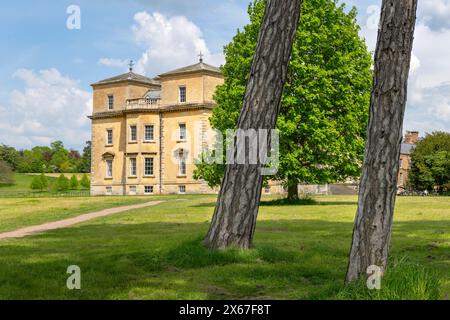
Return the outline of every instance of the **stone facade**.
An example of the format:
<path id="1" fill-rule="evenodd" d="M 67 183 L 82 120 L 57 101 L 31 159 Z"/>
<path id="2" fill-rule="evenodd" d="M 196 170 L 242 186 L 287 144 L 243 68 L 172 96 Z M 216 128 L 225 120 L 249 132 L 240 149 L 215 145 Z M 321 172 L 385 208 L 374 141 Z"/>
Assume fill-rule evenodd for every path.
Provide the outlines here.
<path id="1" fill-rule="evenodd" d="M 223 77 L 219 69 L 199 61 L 200 63 L 163 74 L 157 78 L 152 79 L 133 73 L 131 69 L 128 73 L 92 84 L 93 92 L 92 137 L 91 195 L 112 194 L 116 195 L 188 193 L 212 192 L 204 182 L 193 179 L 194 161 L 204 148 L 210 147 L 214 140 L 208 120 L 214 107 L 213 96 L 216 86 L 223 83 Z"/>

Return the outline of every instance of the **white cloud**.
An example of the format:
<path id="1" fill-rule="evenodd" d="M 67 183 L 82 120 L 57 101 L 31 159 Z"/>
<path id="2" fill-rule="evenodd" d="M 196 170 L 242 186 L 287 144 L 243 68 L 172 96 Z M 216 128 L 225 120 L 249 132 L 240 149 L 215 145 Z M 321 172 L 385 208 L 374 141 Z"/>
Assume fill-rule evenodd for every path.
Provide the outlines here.
<path id="1" fill-rule="evenodd" d="M 9 98 L 9 106 L 0 108 L 0 142 L 18 147 L 31 147 L 35 145 L 47 144 L 55 140 L 61 140 L 69 146 L 81 147 L 85 140 L 89 140 L 89 120 L 85 117 L 91 113 L 92 98 L 90 93 L 81 89 L 78 81 L 65 77 L 56 69 L 42 70 L 38 72 L 28 69 L 20 69 L 15 72 L 13 77 L 23 82 L 23 88 L 12 91 Z"/>
<path id="2" fill-rule="evenodd" d="M 147 74 L 152 72 L 157 73 L 168 71 L 174 68 L 185 66 L 196 62 L 198 53 L 201 51 L 204 55 L 205 61 L 211 64 L 218 65 L 224 63 L 224 58 L 222 54 L 215 54 L 211 53 L 207 46 L 200 28 L 183 16 L 166 17 L 165 15 L 157 12 L 150 14 L 144 11 L 137 13 L 134 17 L 135 23 L 132 27 L 133 34 L 137 43 L 145 48 L 144 52 L 136 65 L 136 71 Z"/>
<path id="3" fill-rule="evenodd" d="M 152 77 L 164 72 L 177 68 L 192 64 L 197 62 L 199 52 L 203 53 L 205 62 L 218 66 L 224 63 L 224 57 L 222 53 L 212 53 L 206 44 L 203 34 L 199 27 L 184 16 L 175 16 L 169 17 L 158 12 L 150 13 L 145 11 L 134 14 L 134 23 L 131 28 L 135 44 L 144 50 L 134 68 L 137 73 L 145 74 Z M 127 65 L 127 60 L 103 58 L 99 62 L 107 66 L 122 67 Z"/>
<path id="4" fill-rule="evenodd" d="M 425 24 L 434 30 L 442 30 L 450 28 L 450 0 L 422 0 L 418 2 L 418 10 L 420 13 L 421 18 L 424 24 Z"/>
<path id="5" fill-rule="evenodd" d="M 420 60 L 414 53 L 413 51 L 412 54 L 410 66 L 410 70 L 412 74 L 413 73 L 420 68 L 421 65 Z"/>

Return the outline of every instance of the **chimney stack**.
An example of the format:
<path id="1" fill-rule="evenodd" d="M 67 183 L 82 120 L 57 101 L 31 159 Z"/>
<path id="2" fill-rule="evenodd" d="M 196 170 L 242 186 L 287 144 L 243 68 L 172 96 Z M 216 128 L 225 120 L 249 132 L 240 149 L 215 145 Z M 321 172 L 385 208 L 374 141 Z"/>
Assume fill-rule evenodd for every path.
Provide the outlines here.
<path id="1" fill-rule="evenodd" d="M 407 131 L 404 138 L 404 143 L 408 144 L 412 144 L 415 145 L 419 140 L 419 132 L 417 131 Z"/>

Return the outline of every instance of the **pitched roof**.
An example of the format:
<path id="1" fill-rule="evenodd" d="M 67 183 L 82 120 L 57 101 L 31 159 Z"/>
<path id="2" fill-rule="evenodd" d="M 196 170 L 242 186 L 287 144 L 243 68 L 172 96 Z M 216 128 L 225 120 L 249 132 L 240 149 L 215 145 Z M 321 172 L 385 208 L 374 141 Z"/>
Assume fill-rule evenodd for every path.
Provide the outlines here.
<path id="1" fill-rule="evenodd" d="M 159 81 L 140 75 L 130 71 L 130 72 L 117 76 L 103 80 L 97 82 L 92 84 L 93 85 L 99 85 L 104 84 L 115 83 L 125 81 L 134 81 L 147 84 L 159 85 L 160 83 Z"/>
<path id="2" fill-rule="evenodd" d="M 177 69 L 159 75 L 159 77 L 181 74 L 194 72 L 203 71 L 214 72 L 212 73 L 223 74 L 220 70 L 220 68 L 207 64 L 203 62 L 199 62 L 199 63 L 191 65 Z"/>

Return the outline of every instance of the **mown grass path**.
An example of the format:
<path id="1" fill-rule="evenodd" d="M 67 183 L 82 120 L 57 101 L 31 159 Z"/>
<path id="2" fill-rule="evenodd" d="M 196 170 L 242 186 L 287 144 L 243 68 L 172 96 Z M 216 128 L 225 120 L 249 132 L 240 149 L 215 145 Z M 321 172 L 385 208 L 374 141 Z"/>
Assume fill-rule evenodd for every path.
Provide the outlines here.
<path id="1" fill-rule="evenodd" d="M 144 208 L 162 203 L 164 201 L 151 201 L 145 203 L 111 208 L 84 214 L 75 217 L 57 221 L 29 227 L 22 228 L 14 231 L 8 232 L 0 233 L 0 240 L 11 238 L 21 238 L 26 236 L 51 230 L 59 229 L 68 227 L 73 225 L 91 220 L 96 218 L 103 217 L 113 214 L 131 210 Z"/>

